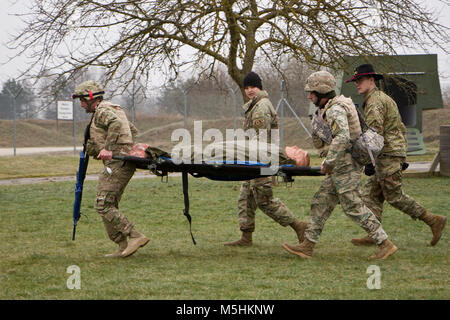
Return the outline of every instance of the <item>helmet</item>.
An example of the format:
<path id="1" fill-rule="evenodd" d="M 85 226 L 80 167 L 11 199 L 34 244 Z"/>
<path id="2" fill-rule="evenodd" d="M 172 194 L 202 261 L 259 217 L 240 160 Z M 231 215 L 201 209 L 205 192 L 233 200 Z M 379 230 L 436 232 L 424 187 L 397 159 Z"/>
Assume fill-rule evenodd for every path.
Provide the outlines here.
<path id="1" fill-rule="evenodd" d="M 326 94 L 336 89 L 336 81 L 333 75 L 326 71 L 319 71 L 312 74 L 307 78 L 305 86 L 305 91 L 310 92 L 314 91 L 320 94 Z"/>
<path id="2" fill-rule="evenodd" d="M 92 80 L 88 80 L 78 85 L 75 90 L 73 96 L 72 94 L 72 99 L 81 98 L 89 98 L 90 101 L 96 97 L 101 96 L 106 93 L 105 92 L 102 86 L 96 82 Z"/>

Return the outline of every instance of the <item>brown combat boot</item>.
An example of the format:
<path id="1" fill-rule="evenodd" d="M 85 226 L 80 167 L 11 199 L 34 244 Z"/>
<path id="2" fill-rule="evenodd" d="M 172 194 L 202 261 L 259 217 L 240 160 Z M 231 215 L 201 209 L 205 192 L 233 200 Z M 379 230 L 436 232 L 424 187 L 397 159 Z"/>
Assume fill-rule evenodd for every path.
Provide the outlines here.
<path id="1" fill-rule="evenodd" d="M 351 243 L 356 246 L 367 246 L 376 245 L 376 243 L 373 239 L 368 236 L 366 236 L 362 238 L 355 238 L 351 239 Z"/>
<path id="2" fill-rule="evenodd" d="M 384 241 L 379 245 L 377 250 L 375 254 L 369 257 L 369 260 L 383 260 L 387 258 L 389 256 L 395 253 L 398 249 L 394 244 L 387 239 Z"/>
<path id="3" fill-rule="evenodd" d="M 122 240 L 124 241 L 119 242 L 119 248 L 114 252 L 110 254 L 106 254 L 105 257 L 110 258 L 120 257 L 123 251 L 124 251 L 128 244 L 126 240 Z"/>
<path id="4" fill-rule="evenodd" d="M 432 214 L 427 211 L 426 211 L 418 218 L 423 221 L 428 225 L 430 226 L 433 236 L 433 237 L 430 243 L 432 247 L 433 246 L 436 245 L 439 240 L 440 240 L 442 233 L 443 230 L 447 221 L 447 217 Z"/>
<path id="5" fill-rule="evenodd" d="M 245 232 L 245 230 L 242 234 L 241 239 L 237 240 L 237 241 L 225 243 L 224 246 L 251 246 L 252 244 L 252 232 Z"/>
<path id="6" fill-rule="evenodd" d="M 300 244 L 301 243 L 304 241 L 304 233 L 308 226 L 308 223 L 300 221 L 301 220 L 296 219 L 289 225 L 293 228 L 297 235 Z"/>
<path id="7" fill-rule="evenodd" d="M 312 242 L 305 238 L 303 242 L 299 244 L 295 245 L 292 245 L 285 243 L 282 244 L 282 247 L 286 250 L 291 253 L 299 256 L 303 258 L 311 258 L 313 253 L 313 250 L 315 243 Z"/>
<path id="8" fill-rule="evenodd" d="M 133 228 L 130 233 L 130 237 L 129 242 L 127 246 L 120 256 L 125 257 L 127 257 L 131 255 L 136 252 L 139 248 L 145 246 L 149 241 L 149 239 L 142 234 L 133 227 Z"/>

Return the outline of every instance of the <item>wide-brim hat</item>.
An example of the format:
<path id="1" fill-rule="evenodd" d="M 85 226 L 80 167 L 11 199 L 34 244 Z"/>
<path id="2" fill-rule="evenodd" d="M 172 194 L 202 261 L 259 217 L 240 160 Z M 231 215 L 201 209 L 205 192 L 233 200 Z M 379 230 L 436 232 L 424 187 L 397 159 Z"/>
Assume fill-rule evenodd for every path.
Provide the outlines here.
<path id="1" fill-rule="evenodd" d="M 381 74 L 377 74 L 371 64 L 363 64 L 355 68 L 355 70 L 354 74 L 352 78 L 348 80 L 346 80 L 346 83 L 354 81 L 364 76 L 368 76 L 376 78 L 374 79 L 376 80 L 383 79 L 383 75 Z"/>

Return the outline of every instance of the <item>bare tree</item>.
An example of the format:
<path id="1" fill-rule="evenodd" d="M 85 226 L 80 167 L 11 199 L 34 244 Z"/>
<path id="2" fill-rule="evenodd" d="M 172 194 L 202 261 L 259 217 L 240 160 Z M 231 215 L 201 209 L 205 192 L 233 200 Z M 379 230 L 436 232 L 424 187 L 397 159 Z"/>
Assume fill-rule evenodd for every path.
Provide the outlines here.
<path id="1" fill-rule="evenodd" d="M 213 118 L 225 118 L 233 116 L 233 102 L 230 90 L 230 79 L 226 72 L 218 68 L 214 73 L 208 76 L 204 75 L 198 78 L 192 77 L 184 81 L 180 79 L 169 83 L 161 89 L 156 99 L 156 105 L 159 110 L 168 113 L 185 115 L 185 102 L 189 117 L 201 117 L 202 119 Z M 241 100 L 237 100 L 236 103 L 241 103 Z M 232 88 L 234 93 L 236 89 Z M 240 107 L 238 111 L 240 115 Z"/>
<path id="2" fill-rule="evenodd" d="M 182 71 L 211 74 L 218 65 L 226 66 L 228 74 L 242 88 L 243 77 L 253 69 L 259 58 L 270 61 L 274 65 L 280 64 L 283 55 L 315 67 L 319 66 L 340 67 L 343 55 L 374 55 L 395 54 L 401 48 L 426 49 L 433 46 L 448 52 L 445 46 L 449 42 L 448 28 L 438 23 L 437 14 L 426 7 L 423 0 L 271 0 L 118 0 L 30 0 L 30 13 L 23 16 L 27 26 L 10 42 L 10 47 L 16 48 L 20 54 L 27 54 L 35 61 L 25 73 L 33 72 L 34 76 L 65 74 L 69 79 L 88 66 L 101 66 L 106 68 L 105 80 L 121 79 L 123 72 L 132 72 L 134 78 L 150 82 L 158 70 L 167 79 L 174 80 Z M 443 5 L 449 5 L 448 0 L 442 0 Z M 125 62 L 127 67 L 121 69 Z"/>

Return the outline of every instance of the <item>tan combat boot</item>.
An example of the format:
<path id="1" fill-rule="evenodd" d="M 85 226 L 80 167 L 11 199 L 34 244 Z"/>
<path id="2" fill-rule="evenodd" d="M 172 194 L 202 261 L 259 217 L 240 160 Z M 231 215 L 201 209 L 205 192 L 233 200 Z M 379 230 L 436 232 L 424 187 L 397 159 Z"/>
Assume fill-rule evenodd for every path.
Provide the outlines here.
<path id="1" fill-rule="evenodd" d="M 426 224 L 430 226 L 433 236 L 433 237 L 430 243 L 432 246 L 436 245 L 439 240 L 440 240 L 442 233 L 443 230 L 447 221 L 447 217 L 432 214 L 426 211 L 418 218 L 421 220 L 425 222 Z"/>
<path id="2" fill-rule="evenodd" d="M 251 246 L 252 244 L 252 232 L 245 232 L 245 230 L 242 234 L 242 235 L 241 239 L 237 240 L 237 241 L 225 243 L 224 246 Z"/>
<path id="3" fill-rule="evenodd" d="M 384 241 L 379 245 L 377 250 L 375 254 L 369 257 L 370 260 L 383 260 L 387 258 L 389 256 L 395 253 L 398 249 L 394 244 L 387 239 Z"/>
<path id="4" fill-rule="evenodd" d="M 114 252 L 110 254 L 106 254 L 105 257 L 110 258 L 120 257 L 123 251 L 124 251 L 128 244 L 126 240 L 122 240 L 124 241 L 119 242 L 119 248 Z"/>
<path id="5" fill-rule="evenodd" d="M 301 220 L 295 219 L 290 225 L 294 230 L 297 234 L 298 240 L 299 238 L 299 243 L 302 243 L 304 240 L 304 233 L 308 226 L 308 223 L 300 221 Z"/>
<path id="6" fill-rule="evenodd" d="M 299 256 L 303 258 L 311 258 L 313 253 L 313 250 L 315 243 L 312 242 L 305 238 L 303 242 L 299 244 L 295 245 L 292 245 L 285 243 L 282 244 L 282 247 L 286 250 L 291 253 Z"/>
<path id="7" fill-rule="evenodd" d="M 362 238 L 355 238 L 351 239 L 351 243 L 356 246 L 367 246 L 376 245 L 376 243 L 373 239 L 368 236 L 366 236 Z"/>
<path id="8" fill-rule="evenodd" d="M 149 241 L 149 239 L 142 234 L 133 227 L 133 228 L 130 233 L 130 237 L 128 245 L 121 255 L 123 257 L 127 257 L 131 255 L 136 252 L 139 248 L 145 246 Z"/>

